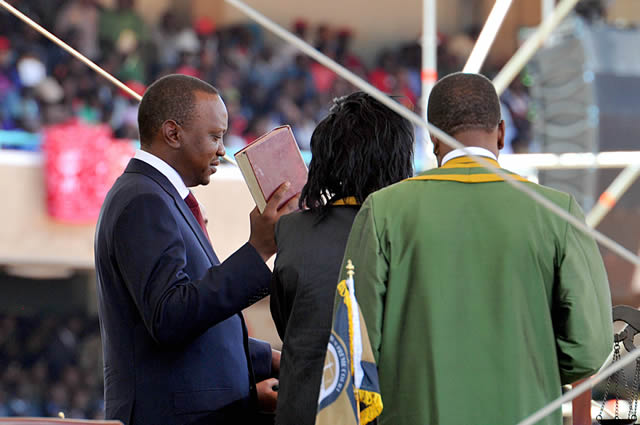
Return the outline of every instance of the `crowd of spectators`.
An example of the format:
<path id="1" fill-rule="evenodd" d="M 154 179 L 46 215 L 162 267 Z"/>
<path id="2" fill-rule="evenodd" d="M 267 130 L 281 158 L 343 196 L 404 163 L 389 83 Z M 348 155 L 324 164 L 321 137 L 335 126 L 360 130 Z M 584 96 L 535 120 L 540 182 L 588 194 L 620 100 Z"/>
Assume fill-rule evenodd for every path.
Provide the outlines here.
<path id="1" fill-rule="evenodd" d="M 98 419 L 104 417 L 102 366 L 102 355 L 98 319 L 80 315 L 65 317 L 51 315 L 30 317 L 20 317 L 9 315 L 0 315 L 0 416 L 39 416 L 56 417 L 62 411 L 67 418 Z"/>
<path id="2" fill-rule="evenodd" d="M 219 88 L 229 110 L 230 122 L 226 143 L 232 152 L 277 125 L 290 124 L 302 149 L 308 149 L 311 135 L 316 123 L 323 117 L 332 98 L 352 92 L 354 88 L 323 66 L 311 60 L 283 42 L 268 42 L 260 27 L 254 24 L 243 24 L 220 28 L 209 18 L 192 19 L 184 10 L 167 10 L 155 26 L 148 26 L 135 10 L 134 0 L 117 0 L 114 9 L 102 8 L 96 0 L 70 0 L 58 2 L 54 9 L 47 0 L 12 0 L 13 4 L 108 71 L 137 92 L 143 92 L 146 84 L 167 73 L 181 73 L 199 77 Z M 37 133 L 43 126 L 63 122 L 76 117 L 91 123 L 107 122 L 119 138 L 137 138 L 137 102 L 100 77 L 96 73 L 5 11 L 0 13 L 0 129 L 20 129 Z M 321 51 L 418 112 L 421 92 L 420 69 L 420 45 L 416 39 L 394 48 L 381 50 L 373 66 L 369 66 L 350 49 L 354 34 L 349 28 L 333 28 L 299 19 L 293 25 L 293 31 Z M 440 76 L 461 69 L 473 45 L 476 33 L 439 37 L 438 65 Z M 513 127 L 520 139 L 527 138 L 527 106 L 514 101 L 523 96 L 516 94 L 513 104 L 519 117 L 524 113 L 524 128 L 514 116 Z"/>

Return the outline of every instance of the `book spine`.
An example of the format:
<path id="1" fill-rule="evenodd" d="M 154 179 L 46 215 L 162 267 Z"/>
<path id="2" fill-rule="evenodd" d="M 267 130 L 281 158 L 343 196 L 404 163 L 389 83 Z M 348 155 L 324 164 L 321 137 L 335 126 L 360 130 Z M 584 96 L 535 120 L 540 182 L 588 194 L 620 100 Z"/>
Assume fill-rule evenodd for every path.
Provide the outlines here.
<path id="1" fill-rule="evenodd" d="M 235 157 L 239 168 L 243 176 L 256 205 L 260 213 L 263 213 L 266 206 L 266 200 L 258 182 L 250 162 L 245 152 L 239 152 Z"/>

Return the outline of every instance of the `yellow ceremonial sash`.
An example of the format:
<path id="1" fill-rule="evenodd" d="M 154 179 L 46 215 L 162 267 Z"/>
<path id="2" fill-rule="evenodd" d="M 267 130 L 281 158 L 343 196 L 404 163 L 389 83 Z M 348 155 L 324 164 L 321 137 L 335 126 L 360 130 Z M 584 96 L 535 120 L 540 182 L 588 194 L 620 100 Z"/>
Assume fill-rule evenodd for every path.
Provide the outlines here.
<path id="1" fill-rule="evenodd" d="M 347 205 L 356 206 L 360 205 L 359 201 L 358 203 L 355 197 L 351 196 L 343 198 L 337 200 L 331 203 L 333 204 L 330 205 L 337 206 L 342 206 Z"/>
<path id="2" fill-rule="evenodd" d="M 486 167 L 473 159 L 473 158 L 466 156 L 462 156 L 450 160 L 444 165 L 440 167 L 440 169 L 455 168 L 469 168 Z M 491 158 L 487 157 L 482 157 L 482 158 L 496 167 L 500 168 L 499 163 L 495 160 Z"/>
<path id="3" fill-rule="evenodd" d="M 484 165 L 467 156 L 463 156 L 451 160 L 437 170 L 451 170 L 450 172 L 436 173 L 429 173 L 407 179 L 408 180 L 424 180 L 451 181 L 465 183 L 475 183 L 498 182 L 506 180 L 499 175 L 489 172 L 489 170 L 485 173 L 464 173 L 464 169 L 475 168 L 486 168 Z M 529 182 L 525 177 L 503 170 L 516 180 L 523 182 Z M 489 158 L 482 158 L 497 167 L 500 167 L 496 160 Z"/>

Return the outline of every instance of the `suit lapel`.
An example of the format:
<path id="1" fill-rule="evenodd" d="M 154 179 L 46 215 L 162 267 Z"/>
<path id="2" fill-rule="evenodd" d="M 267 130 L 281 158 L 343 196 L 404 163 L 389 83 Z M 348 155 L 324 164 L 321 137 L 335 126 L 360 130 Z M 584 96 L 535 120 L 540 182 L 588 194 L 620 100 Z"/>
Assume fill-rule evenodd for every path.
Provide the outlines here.
<path id="1" fill-rule="evenodd" d="M 176 189 L 164 175 L 152 166 L 135 158 L 130 160 L 125 172 L 143 174 L 154 180 L 160 187 L 172 197 L 176 206 L 196 236 L 207 255 L 213 265 L 218 265 L 219 261 L 214 251 L 210 242 L 197 221 L 195 217 L 183 199 L 179 195 Z"/>

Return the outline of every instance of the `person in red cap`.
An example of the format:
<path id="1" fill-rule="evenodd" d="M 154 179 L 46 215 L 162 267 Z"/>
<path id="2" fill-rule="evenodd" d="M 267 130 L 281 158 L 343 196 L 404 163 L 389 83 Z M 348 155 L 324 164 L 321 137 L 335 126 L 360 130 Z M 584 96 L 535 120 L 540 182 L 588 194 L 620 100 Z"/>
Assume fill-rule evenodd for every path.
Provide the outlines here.
<path id="1" fill-rule="evenodd" d="M 0 36 L 0 52 L 5 52 L 9 50 L 10 48 L 10 42 L 8 38 L 3 36 Z"/>
<path id="2" fill-rule="evenodd" d="M 364 73 L 365 72 L 365 68 L 362 62 L 351 50 L 351 43 L 353 39 L 353 33 L 351 29 L 346 27 L 338 31 L 336 38 L 336 60 L 349 69 L 359 74 Z"/>
<path id="3" fill-rule="evenodd" d="M 299 18 L 294 21 L 293 27 L 293 31 L 295 35 L 304 40 L 306 40 L 308 26 L 308 22 L 301 18 Z"/>
<path id="4" fill-rule="evenodd" d="M 202 37 L 206 37 L 210 36 L 216 32 L 216 26 L 213 20 L 208 17 L 201 17 L 196 20 L 194 24 L 194 28 L 198 36 Z"/>

